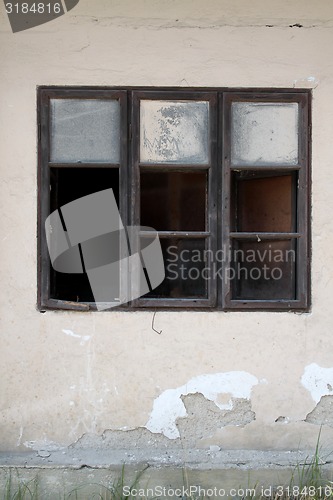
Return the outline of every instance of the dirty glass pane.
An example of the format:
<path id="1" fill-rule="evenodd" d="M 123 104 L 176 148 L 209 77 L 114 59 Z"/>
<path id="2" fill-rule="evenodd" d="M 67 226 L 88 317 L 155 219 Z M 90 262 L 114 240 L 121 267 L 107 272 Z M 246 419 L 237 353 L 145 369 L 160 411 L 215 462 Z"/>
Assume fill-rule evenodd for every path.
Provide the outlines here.
<path id="1" fill-rule="evenodd" d="M 140 161 L 148 163 L 168 163 L 209 164 L 208 147 L 209 133 L 209 102 L 193 101 L 142 100 L 140 107 Z"/>
<path id="2" fill-rule="evenodd" d="M 236 213 L 234 230 L 245 232 L 293 232 L 294 226 L 292 205 L 293 195 L 293 175 L 268 176 L 264 177 L 252 172 L 245 171 L 235 175 L 236 189 L 234 190 L 235 200 L 234 199 Z"/>
<path id="3" fill-rule="evenodd" d="M 149 226 L 161 231 L 205 231 L 206 211 L 206 194 L 207 172 L 186 173 L 174 172 L 141 173 L 141 225 Z"/>
<path id="4" fill-rule="evenodd" d="M 144 296 L 147 298 L 207 298 L 208 294 L 208 281 L 209 277 L 203 268 L 207 267 L 205 260 L 205 248 L 206 244 L 204 239 L 193 239 L 161 238 L 160 240 L 164 261 L 166 279 L 155 289 Z"/>
<path id="5" fill-rule="evenodd" d="M 267 165 L 293 165 L 298 163 L 298 103 L 268 103 L 232 102 L 232 108 L 231 131 L 231 161 L 232 165 L 250 165 L 254 166 Z"/>
<path id="6" fill-rule="evenodd" d="M 50 161 L 59 163 L 78 162 L 96 162 L 119 163 L 120 151 L 120 108 L 118 100 L 84 99 L 51 99 L 51 146 Z"/>
<path id="7" fill-rule="evenodd" d="M 278 241 L 239 241 L 234 242 L 232 253 L 232 265 L 227 274 L 227 279 L 231 280 L 233 295 L 233 299 L 264 300 L 289 299 L 295 299 L 295 276 L 296 254 L 296 244 L 295 240 Z"/>

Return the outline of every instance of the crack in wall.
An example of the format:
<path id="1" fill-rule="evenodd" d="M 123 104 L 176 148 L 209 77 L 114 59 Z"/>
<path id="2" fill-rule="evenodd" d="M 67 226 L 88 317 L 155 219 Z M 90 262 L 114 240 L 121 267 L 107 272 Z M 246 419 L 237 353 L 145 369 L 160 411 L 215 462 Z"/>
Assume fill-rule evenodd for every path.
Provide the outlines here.
<path id="1" fill-rule="evenodd" d="M 277 20 L 273 24 L 268 21 L 255 22 L 245 19 L 235 23 L 229 22 L 225 20 L 211 22 L 207 20 L 203 19 L 199 21 L 190 19 L 182 20 L 175 19 L 170 20 L 155 18 L 135 18 L 116 16 L 115 17 L 105 16 L 99 18 L 94 16 L 87 16 L 85 15 L 77 16 L 70 16 L 70 24 L 80 24 L 83 22 L 92 23 L 101 27 L 107 27 L 111 26 L 115 27 L 137 29 L 142 28 L 163 30 L 174 29 L 197 29 L 201 30 L 227 28 L 280 28 L 287 29 L 292 28 L 313 29 L 320 28 L 318 29 L 332 28 L 333 24 L 329 21 L 323 22 L 317 20 L 309 23 L 309 21 L 295 22 L 292 23 L 285 19 Z"/>

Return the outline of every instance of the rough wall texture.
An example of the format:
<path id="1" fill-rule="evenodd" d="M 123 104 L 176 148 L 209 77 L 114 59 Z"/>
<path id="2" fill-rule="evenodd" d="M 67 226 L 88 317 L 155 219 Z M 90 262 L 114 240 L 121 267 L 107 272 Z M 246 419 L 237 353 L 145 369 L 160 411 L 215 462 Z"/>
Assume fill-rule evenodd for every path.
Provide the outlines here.
<path id="1" fill-rule="evenodd" d="M 151 446 L 153 432 L 158 432 L 159 446 L 176 446 L 182 433 L 192 446 L 221 446 L 225 448 L 286 449 L 313 446 L 317 438 L 319 418 L 324 424 L 322 439 L 327 443 L 333 436 L 330 408 L 333 383 L 333 351 L 331 347 L 332 276 L 332 213 L 333 209 L 331 148 L 333 133 L 333 67 L 330 59 L 333 42 L 333 4 L 325 0 L 266 1 L 186 0 L 81 0 L 76 8 L 56 21 L 13 35 L 2 5 L 0 35 L 2 77 L 0 82 L 1 100 L 1 275 L 1 446 L 2 450 L 55 449 L 69 445 L 89 435 L 89 445 L 97 447 L 103 435 L 115 447 L 122 447 L 123 430 L 130 430 L 143 446 Z M 36 89 L 37 85 L 102 85 L 264 87 L 313 88 L 312 247 L 312 310 L 309 314 L 224 312 L 157 312 L 154 326 L 163 333 L 158 336 L 151 328 L 152 312 L 48 312 L 42 314 L 36 310 L 36 214 L 37 210 L 36 149 Z M 164 422 L 158 406 L 159 400 L 170 395 L 170 412 Z"/>

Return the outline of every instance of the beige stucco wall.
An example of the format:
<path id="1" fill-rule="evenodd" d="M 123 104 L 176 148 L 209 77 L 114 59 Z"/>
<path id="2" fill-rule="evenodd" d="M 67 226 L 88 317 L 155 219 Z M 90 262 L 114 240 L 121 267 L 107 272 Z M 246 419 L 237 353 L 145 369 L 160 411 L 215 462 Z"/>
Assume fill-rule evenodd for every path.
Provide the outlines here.
<path id="1" fill-rule="evenodd" d="M 231 393 L 249 399 L 256 419 L 244 426 L 228 425 L 197 445 L 217 444 L 226 448 L 285 449 L 314 446 L 320 427 L 303 420 L 314 408 L 322 395 L 333 393 L 333 360 L 331 314 L 333 298 L 332 272 L 333 186 L 332 182 L 333 92 L 333 3 L 328 0 L 268 0 L 93 0 L 80 0 L 79 4 L 69 13 L 53 22 L 13 35 L 2 6 L 0 39 L 1 55 L 0 104 L 1 196 L 1 341 L 0 358 L 1 429 L 0 445 L 3 450 L 23 450 L 40 447 L 69 445 L 86 433 L 100 434 L 107 429 L 135 429 L 146 425 L 157 430 L 162 415 L 154 401 L 167 390 L 185 387 L 169 393 L 168 408 L 175 409 L 175 417 L 168 415 L 170 426 L 174 425 L 181 392 L 201 392 L 209 398 L 216 380 L 217 402 L 228 402 Z M 159 336 L 151 328 L 152 312 L 39 312 L 36 308 L 36 226 L 37 201 L 36 89 L 37 85 L 95 85 L 261 87 L 313 88 L 312 245 L 312 311 L 306 314 L 257 312 L 157 312 L 154 326 L 163 333 Z M 333 437 L 333 428 L 325 424 L 321 438 L 327 445 Z M 224 385 L 230 378 L 233 390 Z M 332 415 L 323 415 L 333 425 Z M 288 27 L 298 22 L 304 27 Z M 310 375 L 308 384 L 301 376 Z"/>

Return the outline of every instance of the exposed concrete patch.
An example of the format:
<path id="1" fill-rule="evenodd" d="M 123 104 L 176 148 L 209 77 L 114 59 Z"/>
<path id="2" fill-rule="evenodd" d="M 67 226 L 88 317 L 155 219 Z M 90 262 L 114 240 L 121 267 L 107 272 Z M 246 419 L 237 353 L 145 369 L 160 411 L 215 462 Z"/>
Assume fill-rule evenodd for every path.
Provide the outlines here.
<path id="1" fill-rule="evenodd" d="M 176 425 L 181 438 L 171 439 L 160 433 L 154 433 L 144 427 L 127 430 L 105 430 L 101 436 L 90 433 L 84 434 L 77 442 L 69 447 L 75 450 L 84 450 L 88 449 L 103 450 L 127 450 L 132 449 L 143 450 L 147 449 L 154 450 L 177 450 L 181 449 L 185 442 L 188 447 L 195 447 L 198 440 L 212 436 L 218 429 L 230 425 L 243 427 L 255 419 L 255 414 L 252 410 L 250 400 L 242 398 L 231 398 L 231 408 L 220 409 L 215 402 L 209 400 L 199 393 L 180 396 L 186 410 L 186 415 L 176 419 Z"/>
<path id="2" fill-rule="evenodd" d="M 109 449 L 115 450 L 142 449 L 169 450 L 180 449 L 184 442 L 194 448 L 198 440 L 212 436 L 218 429 L 230 425 L 243 427 L 255 419 L 255 414 L 251 408 L 250 396 L 252 387 L 258 383 L 257 379 L 249 373 L 243 372 L 228 372 L 214 375 L 203 375 L 190 380 L 187 384 L 179 388 L 165 391 L 155 400 L 152 415 L 146 427 L 139 427 L 134 429 L 112 430 L 105 430 L 101 436 L 91 433 L 85 434 L 75 443 L 70 447 L 76 450 L 85 449 L 94 449 L 98 450 Z M 160 432 L 156 432 L 156 428 L 160 428 Z"/>
<path id="3" fill-rule="evenodd" d="M 255 414 L 251 409 L 251 404 L 250 400 L 241 398 L 236 399 L 232 397 L 232 409 L 221 410 L 216 403 L 208 400 L 201 394 L 191 394 L 181 397 L 187 412 L 187 416 L 178 418 L 176 424 L 180 434 L 182 442 L 184 441 L 187 446 L 195 446 L 198 440 L 212 436 L 218 429 L 230 425 L 240 426 L 243 427 L 255 419 Z"/>
<path id="4" fill-rule="evenodd" d="M 181 448 L 180 439 L 170 440 L 162 434 L 154 433 L 143 427 L 130 430 L 105 430 L 101 436 L 96 436 L 96 434 L 84 434 L 77 442 L 69 447 L 76 450 L 85 449 L 94 449 L 98 450 L 105 449 L 119 450 L 138 449 L 156 449 L 160 450 L 166 448 Z"/>
<path id="5" fill-rule="evenodd" d="M 317 363 L 313 363 L 305 367 L 304 373 L 301 379 L 301 382 L 305 388 L 309 391 L 314 401 L 318 404 L 322 396 L 333 395 L 333 368 L 328 368 L 320 367 Z"/>
<path id="6" fill-rule="evenodd" d="M 306 422 L 311 423 L 318 425 L 328 425 L 333 427 L 333 396 L 322 396 L 319 402 L 316 406 L 313 411 L 308 414 L 305 420 Z"/>
<path id="7" fill-rule="evenodd" d="M 333 368 L 327 368 L 321 367 L 315 363 L 309 364 L 311 365 L 306 366 L 301 381 L 303 385 L 310 393 L 313 400 L 317 403 L 315 407 L 305 418 L 305 422 L 320 425 L 327 425 L 333 427 Z"/>
<path id="8" fill-rule="evenodd" d="M 145 427 L 155 433 L 161 433 L 171 439 L 175 439 L 180 436 L 176 423 L 177 419 L 187 416 L 185 407 L 181 397 L 190 394 L 200 393 L 208 400 L 213 401 L 218 408 L 222 410 L 233 410 L 234 399 L 250 399 L 252 388 L 259 383 L 258 379 L 250 373 L 242 371 L 224 372 L 226 373 L 206 374 L 195 377 L 182 386 L 175 389 L 169 389 L 163 392 L 159 397 L 155 399 L 151 415 Z M 219 404 L 218 399 L 221 394 L 229 394 L 229 401 L 225 404 Z"/>

